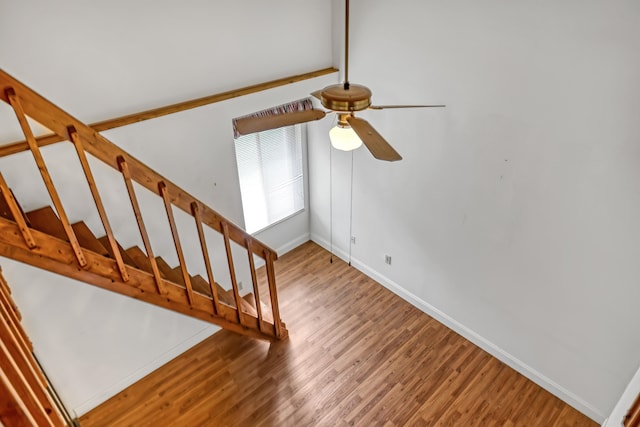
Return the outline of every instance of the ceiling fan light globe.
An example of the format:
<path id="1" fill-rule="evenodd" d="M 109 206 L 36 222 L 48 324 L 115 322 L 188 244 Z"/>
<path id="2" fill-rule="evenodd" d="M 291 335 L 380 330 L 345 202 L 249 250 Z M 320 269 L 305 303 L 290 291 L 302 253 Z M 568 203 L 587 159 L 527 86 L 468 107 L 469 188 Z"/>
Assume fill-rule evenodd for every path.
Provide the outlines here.
<path id="1" fill-rule="evenodd" d="M 347 126 L 339 126 L 339 125 L 332 128 L 329 133 L 330 140 L 333 147 L 339 150 L 346 151 L 350 151 L 354 150 L 358 148 L 362 145 L 362 141 L 351 127 Z"/>

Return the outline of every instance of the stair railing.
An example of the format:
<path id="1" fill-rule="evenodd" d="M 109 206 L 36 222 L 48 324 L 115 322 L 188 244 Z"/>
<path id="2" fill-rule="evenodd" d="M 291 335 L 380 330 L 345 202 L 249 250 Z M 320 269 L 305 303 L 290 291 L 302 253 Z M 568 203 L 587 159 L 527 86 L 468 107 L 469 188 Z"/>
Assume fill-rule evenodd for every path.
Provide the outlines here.
<path id="1" fill-rule="evenodd" d="M 3 409 L 0 413 L 0 424 L 16 426 L 39 426 L 62 427 L 67 425 L 67 421 L 57 405 L 50 385 L 39 365 L 33 353 L 33 346 L 21 324 L 21 316 L 11 296 L 11 290 L 0 271 L 0 395 L 3 401 Z"/>
<path id="2" fill-rule="evenodd" d="M 112 143 L 95 131 L 34 92 L 0 69 L 0 98 L 12 106 L 54 206 L 80 267 L 86 268 L 87 261 L 62 204 L 36 140 L 27 120 L 27 115 L 74 145 L 117 265 L 122 281 L 129 281 L 129 275 L 109 221 L 86 155 L 88 153 L 120 172 L 123 177 L 159 294 L 165 294 L 164 283 L 155 259 L 144 223 L 133 184 L 135 182 L 162 198 L 178 257 L 188 303 L 193 304 L 193 290 L 173 212 L 175 207 L 194 217 L 211 292 L 211 301 L 214 315 L 222 315 L 222 309 L 215 283 L 204 230 L 204 225 L 223 235 L 233 294 L 237 311 L 236 319 L 239 324 L 246 326 L 257 320 L 257 328 L 262 332 L 281 339 L 286 337 L 287 333 L 280 318 L 275 277 L 274 262 L 277 258 L 276 252 L 213 210 Z M 256 304 L 256 318 L 242 310 L 243 301 L 239 292 L 231 248 L 231 242 L 235 242 L 247 251 Z M 254 255 L 264 259 L 273 324 L 264 319 L 254 259 Z M 4 180 L 0 174 L 0 188 L 28 246 L 33 249 L 36 244 Z"/>

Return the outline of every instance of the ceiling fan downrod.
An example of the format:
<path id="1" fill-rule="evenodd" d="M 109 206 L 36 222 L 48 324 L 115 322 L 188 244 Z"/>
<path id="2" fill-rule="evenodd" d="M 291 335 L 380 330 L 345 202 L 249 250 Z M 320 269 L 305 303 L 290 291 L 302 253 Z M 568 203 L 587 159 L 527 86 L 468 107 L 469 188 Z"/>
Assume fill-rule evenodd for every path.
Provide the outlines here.
<path id="1" fill-rule="evenodd" d="M 402 160 L 402 156 L 365 120 L 356 117 L 354 113 L 369 109 L 373 110 L 441 107 L 445 105 L 372 105 L 371 99 L 372 93 L 368 87 L 358 84 L 350 85 L 349 80 L 349 47 L 350 25 L 350 0 L 345 0 L 344 76 L 343 83 L 332 84 L 311 94 L 321 102 L 323 107 L 337 114 L 337 125 L 330 131 L 330 138 L 334 147 L 344 150 L 352 150 L 364 144 L 374 157 L 381 160 L 390 161 Z M 242 123 L 249 132 L 257 132 L 320 119 L 326 116 L 327 112 L 319 109 L 290 112 L 274 116 L 252 117 L 237 120 L 236 124 L 238 129 Z"/>
<path id="2" fill-rule="evenodd" d="M 344 85 L 344 89 L 348 90 L 350 86 L 349 81 L 348 72 L 349 74 L 349 24 L 350 16 L 349 12 L 350 6 L 350 0 L 345 0 L 346 7 L 345 8 L 345 68 Z"/>

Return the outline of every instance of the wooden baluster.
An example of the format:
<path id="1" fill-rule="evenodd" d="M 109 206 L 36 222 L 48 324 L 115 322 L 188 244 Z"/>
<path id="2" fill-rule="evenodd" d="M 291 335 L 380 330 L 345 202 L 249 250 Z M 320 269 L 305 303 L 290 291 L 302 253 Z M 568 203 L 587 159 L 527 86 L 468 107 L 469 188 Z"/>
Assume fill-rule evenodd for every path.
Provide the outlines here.
<path id="1" fill-rule="evenodd" d="M 238 287 L 232 253 L 232 249 L 230 244 L 228 224 L 224 221 L 221 221 L 221 225 L 227 257 L 230 275 L 234 297 L 236 304 L 238 315 L 238 321 L 244 325 L 245 321 L 243 312 L 241 308 L 241 296 L 240 298 Z"/>
<path id="2" fill-rule="evenodd" d="M 263 319 L 259 288 L 255 267 L 254 256 L 253 251 L 252 238 L 248 237 L 246 240 L 246 247 L 248 252 L 248 256 L 253 287 L 254 291 L 254 295 L 256 303 L 256 309 L 258 317 L 258 325 L 260 330 L 262 331 L 262 323 Z"/>
<path id="3" fill-rule="evenodd" d="M 0 189 L 13 216 L 26 243 L 31 250 L 37 246 L 28 227 L 20 209 L 4 178 L 0 172 Z"/>
<path id="4" fill-rule="evenodd" d="M 10 379 L 10 383 L 20 389 L 19 393 L 23 396 L 26 396 L 30 411 L 36 420 L 38 426 L 50 426 L 54 425 L 48 415 L 44 405 L 48 404 L 48 397 L 41 379 L 34 368 L 28 361 L 27 357 L 19 346 L 7 324 L 0 322 L 0 372 L 5 372 L 5 375 L 12 376 L 13 380 Z"/>
<path id="5" fill-rule="evenodd" d="M 7 327 L 18 350 L 23 355 L 25 366 L 27 366 L 33 371 L 34 381 L 37 380 L 45 388 L 48 386 L 47 381 L 44 375 L 41 371 L 32 353 L 32 347 L 30 342 L 25 341 L 24 332 L 19 323 L 15 323 L 12 319 L 8 307 L 4 305 L 0 304 L 0 318 L 4 319 Z"/>
<path id="6" fill-rule="evenodd" d="M 5 306 L 10 318 L 10 324 L 12 321 L 14 325 L 19 325 L 22 318 L 20 313 L 11 295 L 11 290 L 0 272 L 0 306 Z M 26 345 L 30 353 L 33 353 L 33 346 L 26 333 L 21 326 L 17 328 L 23 341 Z M 1 273 L 1 266 L 0 271 Z"/>
<path id="7" fill-rule="evenodd" d="M 43 387 L 47 386 L 46 378 L 40 370 L 34 358 L 32 345 L 14 313 L 8 297 L 3 291 L 0 297 L 0 318 L 3 319 L 13 338 L 20 351 L 24 354 L 26 362 L 33 368 L 34 374 L 37 379 Z"/>
<path id="8" fill-rule="evenodd" d="M 272 252 L 264 251 L 264 257 L 266 264 L 267 275 L 269 287 L 270 297 L 272 307 L 272 311 L 275 329 L 276 333 L 276 337 L 281 338 L 282 336 L 282 324 L 280 316 L 279 309 L 276 285 L 274 266 L 273 256 Z"/>
<path id="9" fill-rule="evenodd" d="M 45 409 L 27 382 L 26 378 L 21 373 L 8 353 L 8 351 L 2 342 L 0 342 L 0 384 L 0 395 L 2 395 L 2 409 L 6 418 L 1 419 L 8 425 L 19 427 L 46 426 L 53 426 Z"/>
<path id="10" fill-rule="evenodd" d="M 171 203 L 166 184 L 163 182 L 159 182 L 158 187 L 159 191 L 163 199 L 169 223 L 175 246 L 179 261 L 184 282 L 186 289 L 188 301 L 190 305 L 193 303 L 193 294 L 191 280 L 187 269 L 185 260 L 179 238 L 178 231 L 176 226 Z"/>
<path id="11" fill-rule="evenodd" d="M 15 313 L 17 319 L 19 322 L 22 318 L 17 306 L 13 300 L 11 296 L 12 293 L 2 273 L 2 268 L 0 265 L 0 295 L 4 295 L 8 299 L 8 303 L 13 313 Z"/>
<path id="12" fill-rule="evenodd" d="M 13 384 L 11 379 L 7 376 L 4 370 L 0 370 L 0 394 L 3 398 L 0 408 L 0 413 L 2 413 L 2 418 L 0 422 L 4 422 L 5 424 L 17 427 L 31 427 L 37 425 L 36 421 L 32 415 L 30 408 L 26 405 L 28 404 L 16 389 L 17 387 Z"/>
<path id="13" fill-rule="evenodd" d="M 217 289 L 215 284 L 213 272 L 204 232 L 202 224 L 202 219 L 200 211 L 196 202 L 192 202 L 192 210 L 195 220 L 203 255 L 211 292 L 212 294 L 214 313 L 219 314 L 219 303 Z"/>
<path id="14" fill-rule="evenodd" d="M 27 120 L 22 106 L 19 99 L 11 88 L 7 88 L 6 93 L 10 103 L 14 110 L 26 139 L 42 177 L 44 182 L 70 243 L 78 262 L 81 267 L 87 266 L 87 262 L 64 209 L 62 203 L 56 190 L 41 153 Z"/>
<path id="15" fill-rule="evenodd" d="M 68 127 L 70 138 L 73 143 L 79 158 L 80 163 L 86 178 L 97 209 L 113 254 L 121 276 L 124 282 L 128 281 L 129 277 L 117 243 L 110 224 L 92 172 L 80 137 L 74 127 Z"/>
<path id="16" fill-rule="evenodd" d="M 624 427 L 632 427 L 640 425 L 640 393 L 638 395 L 628 412 L 625 416 L 623 423 Z"/>
<path id="17" fill-rule="evenodd" d="M 149 261 L 155 281 L 158 293 L 163 295 L 167 293 L 165 289 L 151 245 L 149 237 L 143 219 L 137 198 L 128 166 L 124 158 L 118 156 L 118 162 L 119 168 L 123 176 L 138 226 Z"/>
<path id="18" fill-rule="evenodd" d="M 8 318 L 7 323 L 16 329 L 26 349 L 29 353 L 33 353 L 33 346 L 26 333 L 20 325 L 20 320 L 21 320 L 19 312 L 15 308 L 15 304 L 9 294 L 5 291 L 5 287 L 2 285 L 2 281 L 0 281 L 0 310 L 5 307 Z"/>
<path id="19" fill-rule="evenodd" d="M 20 316 L 10 295 L 11 291 L 2 274 L 0 272 L 0 317 L 3 321 L 2 332 L 0 332 L 1 339 L 6 347 L 6 355 L 13 365 L 9 370 L 16 368 L 20 371 L 19 375 L 28 389 L 32 392 L 32 396 L 53 421 L 54 425 L 62 425 L 59 412 L 55 408 L 46 391 L 49 385 L 47 380 L 33 354 L 33 347 L 20 322 Z M 4 397 L 9 395 L 0 392 L 0 396 Z M 8 368 L 3 365 L 1 371 Z M 36 408 L 26 411 L 27 414 Z M 17 399 L 24 404 L 23 399 Z M 35 424 L 25 424 L 30 426 Z M 20 392 L 15 394 L 19 396 Z"/>

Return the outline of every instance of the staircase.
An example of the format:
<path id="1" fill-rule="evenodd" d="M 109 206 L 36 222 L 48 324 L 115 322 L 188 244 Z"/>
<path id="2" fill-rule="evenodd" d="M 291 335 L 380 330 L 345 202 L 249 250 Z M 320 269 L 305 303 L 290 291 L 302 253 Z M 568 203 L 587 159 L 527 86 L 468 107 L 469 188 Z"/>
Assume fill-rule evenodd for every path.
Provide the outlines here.
<path id="1" fill-rule="evenodd" d="M 264 339 L 285 339 L 288 335 L 286 327 L 280 319 L 274 266 L 277 253 L 216 212 L 109 141 L 98 133 L 37 94 L 0 69 L 0 98 L 12 107 L 26 139 L 22 147 L 31 151 L 51 200 L 51 205 L 25 212 L 0 171 L 0 255 L 209 322 L 238 333 Z M 71 224 L 40 150 L 39 141 L 33 135 L 27 116 L 51 130 L 62 139 L 73 144 L 94 202 L 105 234 L 98 238 L 83 221 Z M 116 239 L 86 155 L 91 155 L 118 171 L 123 178 L 143 245 L 124 249 Z M 137 193 L 141 187 L 153 193 L 162 200 L 179 264 L 171 266 L 163 257 L 154 254 Z M 184 211 L 193 218 L 198 237 L 196 244 L 201 252 L 207 277 L 189 272 L 174 213 L 175 208 Z M 223 239 L 231 287 L 225 290 L 215 279 L 205 230 L 218 232 Z M 242 296 L 236 276 L 232 242 L 246 251 L 254 293 Z M 257 270 L 255 258 L 261 259 L 265 266 Z"/>

